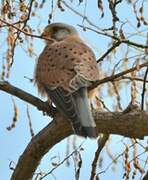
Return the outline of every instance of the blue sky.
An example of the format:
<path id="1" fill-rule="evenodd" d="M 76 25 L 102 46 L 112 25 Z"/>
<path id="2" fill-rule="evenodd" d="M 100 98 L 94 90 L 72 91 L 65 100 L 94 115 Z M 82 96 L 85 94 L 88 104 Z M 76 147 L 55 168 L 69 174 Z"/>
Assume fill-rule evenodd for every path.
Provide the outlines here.
<path id="1" fill-rule="evenodd" d="M 0 119 L 0 140 L 1 144 L 0 169 L 0 179 L 9 180 L 12 172 L 9 168 L 10 161 L 14 161 L 16 164 L 18 159 L 31 139 L 29 129 L 28 121 L 26 113 L 26 107 L 27 103 L 15 98 L 16 103 L 19 110 L 19 118 L 15 128 L 7 132 L 6 127 L 12 123 L 13 112 L 11 96 L 3 92 L 0 92 L 0 110 L 1 114 Z M 11 77 L 7 80 L 14 85 L 28 92 L 38 96 L 36 87 L 26 79 L 23 77 L 26 76 L 32 78 L 33 76 L 36 59 L 44 47 L 44 41 L 37 39 L 33 40 L 34 48 L 34 52 L 36 53 L 36 57 L 28 57 L 22 47 L 18 46 L 15 51 L 14 62 L 11 72 Z M 81 36 L 90 46 L 94 51 L 97 58 L 103 54 L 108 45 L 110 39 L 96 34 L 89 31 L 84 32 L 77 25 L 82 23 L 82 18 L 74 14 L 69 10 L 62 12 L 59 10 L 55 10 L 54 22 L 62 22 L 70 24 L 77 28 Z M 86 180 L 90 175 L 91 164 L 97 145 L 97 141 L 85 140 L 83 147 L 84 147 L 84 152 L 82 152 L 83 162 L 81 173 L 81 180 Z M 89 1 L 86 10 L 87 15 L 93 23 L 98 25 L 99 27 L 104 28 L 112 26 L 111 15 L 109 11 L 105 11 L 105 18 L 101 20 L 99 11 L 96 5 L 96 1 Z M 40 170 L 47 172 L 54 167 L 51 164 L 51 158 L 55 156 L 59 156 L 61 160 L 65 158 L 67 140 L 64 140 L 54 147 L 51 150 L 43 159 L 36 172 Z M 35 134 L 39 132 L 44 127 L 49 123 L 49 117 L 43 116 L 42 112 L 39 112 L 36 108 L 29 105 L 30 114 Z M 40 21 L 40 28 L 42 29 L 47 25 L 48 15 L 51 10 L 50 3 L 46 2 L 44 9 L 44 11 L 40 10 L 38 12 L 41 19 L 33 18 L 29 23 L 36 31 L 36 26 Z M 115 172 L 110 168 L 106 173 L 101 175 L 101 180 L 107 180 L 110 178 L 122 179 L 123 172 L 123 157 L 121 157 L 115 168 Z M 74 179 L 74 169 L 73 162 L 71 159 L 71 166 L 66 168 L 65 164 L 55 170 L 54 173 L 57 179 Z M 121 141 L 124 137 L 117 136 L 113 136 L 109 147 L 114 155 L 122 153 L 125 147 Z M 125 21 L 125 18 L 129 20 L 134 24 L 136 18 L 131 13 L 131 7 L 124 2 L 125 6 L 119 5 L 118 13 L 120 16 L 122 21 Z M 122 44 L 121 50 L 114 57 L 114 62 L 106 62 L 102 67 L 105 71 L 110 72 L 115 61 L 120 60 L 126 51 L 126 46 Z M 121 91 L 122 97 L 121 97 L 123 108 L 127 105 L 130 100 L 130 87 L 127 87 Z M 108 97 L 106 92 L 104 100 L 107 106 L 112 110 L 112 106 L 115 102 L 115 98 Z M 107 167 L 111 160 L 106 154 L 104 149 L 102 154 L 103 160 L 103 168 Z M 84 2 L 80 7 L 76 3 L 73 7 L 83 14 L 84 10 Z M 127 24 L 124 29 L 129 33 L 135 32 L 134 28 Z M 132 39 L 140 42 L 143 38 L 142 36 L 140 37 L 132 37 Z M 84 139 L 78 137 L 76 145 L 79 145 Z M 2 63 L 2 56 L 0 53 L 0 67 Z M 49 176 L 45 179 L 54 179 L 53 176 Z M 124 142 L 131 142 L 125 138 L 124 138 Z M 106 1 L 105 1 L 104 5 L 107 10 Z M 104 170 L 98 168 L 97 172 Z M 4 37 L 7 33 L 3 30 Z M 3 38 L 0 40 L 0 44 L 2 44 Z M 72 146 L 71 144 L 70 153 L 72 150 Z M 5 48 L 6 44 L 1 47 Z M 53 160 L 57 162 L 57 158 Z M 131 54 L 135 53 L 134 50 Z M 87 25 L 86 21 L 84 24 Z"/>

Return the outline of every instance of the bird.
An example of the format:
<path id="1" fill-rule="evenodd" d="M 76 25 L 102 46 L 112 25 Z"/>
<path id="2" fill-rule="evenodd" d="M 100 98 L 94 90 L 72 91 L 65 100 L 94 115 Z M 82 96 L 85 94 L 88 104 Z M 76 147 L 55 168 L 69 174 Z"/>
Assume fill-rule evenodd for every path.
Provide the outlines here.
<path id="1" fill-rule="evenodd" d="M 34 78 L 39 92 L 41 95 L 49 97 L 53 103 L 66 119 L 68 119 L 71 124 L 75 134 L 79 136 L 93 138 L 97 137 L 96 129 L 96 125 L 92 115 L 89 102 L 87 89 L 91 84 L 99 79 L 99 71 L 97 65 L 96 59 L 94 54 L 90 47 L 83 41 L 78 32 L 74 27 L 68 24 L 62 23 L 52 23 L 46 26 L 41 36 L 45 41 L 45 46 L 37 61 L 36 65 Z"/>

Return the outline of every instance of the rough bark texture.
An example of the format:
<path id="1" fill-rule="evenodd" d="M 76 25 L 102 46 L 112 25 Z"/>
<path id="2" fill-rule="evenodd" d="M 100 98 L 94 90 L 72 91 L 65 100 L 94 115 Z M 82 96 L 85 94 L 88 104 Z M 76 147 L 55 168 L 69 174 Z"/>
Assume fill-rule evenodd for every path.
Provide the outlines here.
<path id="1" fill-rule="evenodd" d="M 32 139 L 21 156 L 20 157 L 11 179 L 12 180 L 28 180 L 32 179 L 34 173 L 41 160 L 46 153 L 55 145 L 59 142 L 73 133 L 69 122 L 64 119 L 59 113 L 57 113 L 52 122 L 46 127 L 42 130 L 34 137 Z M 98 133 L 111 134 L 116 134 L 126 136 L 128 137 L 143 138 L 148 135 L 148 114 L 144 112 L 119 113 L 119 112 L 112 113 L 104 112 L 100 112 L 94 111 L 93 115 L 97 125 L 97 129 Z"/>

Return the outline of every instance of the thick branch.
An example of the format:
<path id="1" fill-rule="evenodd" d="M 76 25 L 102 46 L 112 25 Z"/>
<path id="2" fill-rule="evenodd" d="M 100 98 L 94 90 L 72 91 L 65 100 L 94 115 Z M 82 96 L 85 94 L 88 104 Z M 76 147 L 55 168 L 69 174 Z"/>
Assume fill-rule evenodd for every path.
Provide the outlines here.
<path id="1" fill-rule="evenodd" d="M 34 173 L 42 158 L 51 148 L 62 140 L 67 137 L 73 133 L 69 122 L 63 119 L 63 117 L 58 113 L 57 113 L 52 122 L 35 136 L 34 136 L 24 152 L 20 157 L 18 163 L 14 172 L 12 176 L 11 180 L 17 180 L 19 179 L 24 180 L 28 180 L 32 178 Z M 97 129 L 98 133 L 111 134 L 116 134 L 126 136 L 128 137 L 141 138 L 148 135 L 148 114 L 144 112 L 119 113 L 119 112 L 112 113 L 104 112 L 99 112 L 95 111 L 93 114 L 95 120 L 97 125 Z"/>
<path id="2" fill-rule="evenodd" d="M 25 101 L 33 105 L 33 106 L 37 107 L 38 110 L 43 110 L 41 111 L 48 113 L 46 114 L 50 114 L 51 112 L 50 107 L 48 103 L 43 101 L 36 97 L 16 87 L 5 81 L 0 81 L 0 90 L 4 91 L 21 99 L 24 101 Z"/>
<path id="3" fill-rule="evenodd" d="M 53 121 L 39 133 L 34 137 L 32 139 L 23 154 L 20 158 L 16 168 L 11 179 L 14 180 L 18 179 L 25 180 L 29 180 L 33 175 L 40 161 L 45 154 L 56 144 L 73 133 L 73 132 L 69 123 L 63 119 L 61 115 L 57 114 Z M 113 113 L 103 112 L 105 113 L 98 112 L 94 112 L 94 118 L 96 121 L 98 133 L 111 134 L 116 134 L 125 136 L 129 137 L 142 138 L 148 135 L 148 115 L 144 112 L 119 113 Z M 46 103 L 26 92 L 13 86 L 9 83 L 0 81 L 0 89 L 11 94 L 16 96 L 23 100 L 28 102 L 37 107 L 37 108 L 46 112 L 50 111 L 49 105 Z M 136 69 L 136 67 L 123 72 L 112 76 L 99 81 L 98 84 L 104 83 L 110 81 L 119 77 Z M 146 63 L 139 66 L 141 68 L 147 66 Z"/>

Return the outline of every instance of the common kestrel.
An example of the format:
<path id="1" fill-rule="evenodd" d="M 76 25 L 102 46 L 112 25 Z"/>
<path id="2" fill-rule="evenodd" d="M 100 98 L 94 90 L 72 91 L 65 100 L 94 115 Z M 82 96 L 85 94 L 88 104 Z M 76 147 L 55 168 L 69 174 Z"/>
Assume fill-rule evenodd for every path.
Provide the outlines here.
<path id="1" fill-rule="evenodd" d="M 41 94 L 49 96 L 58 109 L 62 112 L 65 117 L 70 120 L 75 133 L 81 136 L 93 138 L 97 136 L 96 131 L 96 125 L 93 119 L 90 108 L 87 91 L 87 87 L 91 85 L 95 81 L 99 79 L 99 72 L 97 66 L 96 60 L 94 54 L 90 48 L 85 44 L 79 36 L 75 28 L 69 25 L 62 23 L 54 23 L 47 26 L 44 30 L 42 35 L 46 40 L 46 45 L 43 51 L 40 55 L 36 67 L 35 74 L 35 78 L 38 89 Z"/>

